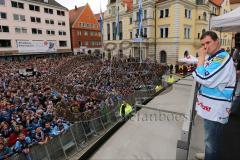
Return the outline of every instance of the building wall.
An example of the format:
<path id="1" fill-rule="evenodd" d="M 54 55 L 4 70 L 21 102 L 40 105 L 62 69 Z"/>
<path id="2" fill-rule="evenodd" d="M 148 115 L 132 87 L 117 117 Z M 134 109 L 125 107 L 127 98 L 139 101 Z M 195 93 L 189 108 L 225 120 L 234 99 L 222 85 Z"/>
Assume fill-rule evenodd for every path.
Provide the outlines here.
<path id="1" fill-rule="evenodd" d="M 72 45 L 74 52 L 80 52 L 84 51 L 81 49 L 84 49 L 88 52 L 90 49 L 92 53 L 96 49 L 100 49 L 102 48 L 101 44 L 101 40 L 100 27 L 96 18 L 91 9 L 89 5 L 87 4 L 83 10 L 81 14 L 78 18 L 74 23 L 71 28 L 72 36 Z M 87 26 L 83 26 L 80 24 L 87 24 L 92 25 L 91 27 Z M 82 32 L 81 33 L 81 34 L 78 33 Z M 87 35 L 84 34 L 87 33 Z M 81 44 L 78 43 L 81 42 Z"/>
<path id="2" fill-rule="evenodd" d="M 143 40 L 142 44 L 141 44 L 143 48 L 146 48 L 147 53 L 147 57 L 153 59 L 156 57 L 157 62 L 160 62 L 161 57 L 160 56 L 161 51 L 166 52 L 167 56 L 167 63 L 171 63 L 175 64 L 179 58 L 183 58 L 186 51 L 191 55 L 196 56 L 198 50 L 201 45 L 200 42 L 200 38 L 203 32 L 209 30 L 209 23 L 212 16 L 222 14 L 224 10 L 229 11 L 228 1 L 224 2 L 221 9 L 213 4 L 206 1 L 202 4 L 197 5 L 195 0 L 173 0 L 163 1 L 157 4 L 156 8 L 156 56 L 155 54 L 155 23 L 154 19 L 155 5 L 154 1 L 150 0 L 143 0 L 143 10 L 147 9 L 148 17 L 150 19 L 143 20 L 143 28 L 148 27 L 148 37 Z M 130 31 L 132 26 L 133 34 L 134 39 L 137 27 L 138 29 L 138 23 L 136 14 L 138 11 L 138 5 L 137 0 L 133 0 L 133 25 L 129 27 Z M 222 47 L 226 49 L 230 47 L 231 35 L 228 33 L 222 33 L 221 36 L 222 39 L 226 39 Z M 168 38 L 160 38 L 160 27 L 168 27 Z M 160 18 L 160 10 L 164 10 L 169 8 L 169 17 Z M 185 15 L 185 11 L 186 9 L 191 11 L 191 17 L 186 19 Z M 186 37 L 185 34 L 184 28 L 190 28 L 189 36 Z M 133 42 L 133 47 L 139 47 L 139 44 Z M 108 9 L 114 6 L 116 4 L 109 4 Z M 112 21 L 107 17 L 111 17 L 106 15 L 107 20 Z M 105 31 L 105 41 L 107 36 Z M 107 22 L 105 20 L 105 27 Z"/>
<path id="3" fill-rule="evenodd" d="M 69 51 L 71 50 L 70 46 L 71 46 L 69 26 L 69 17 L 68 10 L 49 5 L 44 5 L 41 3 L 37 3 L 20 0 L 16 0 L 14 1 L 24 3 L 24 9 L 14 8 L 11 5 L 11 1 L 9 0 L 5 0 L 5 5 L 0 5 L 0 11 L 2 12 L 6 12 L 7 14 L 7 18 L 6 20 L 2 19 L 0 21 L 2 26 L 3 25 L 9 26 L 9 33 L 6 33 L 0 32 L 0 39 L 10 39 L 11 41 L 11 46 L 13 47 L 7 48 L 0 48 L 0 52 L 3 53 L 7 51 L 12 52 L 18 53 L 17 45 L 16 44 L 16 40 L 50 40 L 57 41 L 57 50 L 58 52 L 65 51 Z M 26 21 L 15 21 L 13 18 L 13 14 L 16 14 L 25 15 L 25 17 Z M 23 27 L 27 28 L 27 33 L 15 33 L 15 27 Z M 29 4 L 40 6 L 40 12 L 32 11 L 29 10 Z M 32 28 L 38 28 L 42 30 L 42 35 L 36 35 L 32 34 Z M 41 23 L 35 23 L 31 22 L 30 17 L 40 17 L 41 19 Z M 44 7 L 53 9 L 54 14 L 50 14 L 44 13 Z M 67 41 L 67 46 L 65 47 L 59 47 L 59 40 L 63 41 Z M 55 31 L 55 35 L 47 35 L 46 32 L 47 28 Z M 53 19 L 54 21 L 54 25 L 47 24 L 45 23 L 45 19 Z M 61 10 L 65 12 L 65 16 L 61 16 L 57 15 L 57 10 Z M 66 36 L 61 36 L 57 34 L 59 30 L 65 31 L 66 32 Z M 59 26 L 58 23 L 59 20 L 64 21 L 66 25 L 64 26 Z"/>
<path id="4" fill-rule="evenodd" d="M 127 57 L 132 54 L 132 39 L 130 39 L 130 32 L 132 32 L 132 37 L 135 37 L 135 33 L 133 27 L 134 21 L 132 18 L 132 24 L 130 24 L 130 17 L 132 17 L 132 12 L 128 10 L 126 5 L 122 3 L 109 3 L 106 11 L 104 14 L 104 36 L 103 36 L 105 48 L 106 51 L 111 53 L 111 55 L 115 56 L 120 54 L 120 52 L 121 52 Z M 119 7 L 119 21 L 123 22 L 122 23 L 122 35 L 123 33 L 122 40 L 119 40 L 118 36 L 115 41 L 114 39 L 113 41 L 113 33 L 114 29 L 112 25 L 113 21 L 114 22 L 116 23 L 117 11 L 116 7 Z M 110 40 L 108 40 L 107 29 L 107 25 L 110 24 Z"/>

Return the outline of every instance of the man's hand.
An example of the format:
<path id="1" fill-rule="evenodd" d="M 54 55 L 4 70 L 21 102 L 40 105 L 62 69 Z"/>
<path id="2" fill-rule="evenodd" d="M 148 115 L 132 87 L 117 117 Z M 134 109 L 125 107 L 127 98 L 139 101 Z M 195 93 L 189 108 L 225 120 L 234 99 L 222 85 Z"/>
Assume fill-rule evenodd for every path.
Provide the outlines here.
<path id="1" fill-rule="evenodd" d="M 199 54 L 198 61 L 198 66 L 204 65 L 205 57 L 207 53 L 207 51 L 208 49 L 203 46 L 198 50 L 198 56 Z"/>

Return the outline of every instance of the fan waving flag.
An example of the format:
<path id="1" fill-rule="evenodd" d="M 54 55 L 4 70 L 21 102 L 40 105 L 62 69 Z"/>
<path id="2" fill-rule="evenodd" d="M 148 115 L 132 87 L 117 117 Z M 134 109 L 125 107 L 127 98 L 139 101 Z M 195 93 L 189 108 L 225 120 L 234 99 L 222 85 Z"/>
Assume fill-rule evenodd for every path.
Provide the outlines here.
<path id="1" fill-rule="evenodd" d="M 138 19 L 139 22 L 138 27 L 139 31 L 138 32 L 139 38 L 141 36 L 142 28 L 142 0 L 140 0 L 138 1 L 139 5 L 139 6 L 138 10 L 139 8 Z"/>

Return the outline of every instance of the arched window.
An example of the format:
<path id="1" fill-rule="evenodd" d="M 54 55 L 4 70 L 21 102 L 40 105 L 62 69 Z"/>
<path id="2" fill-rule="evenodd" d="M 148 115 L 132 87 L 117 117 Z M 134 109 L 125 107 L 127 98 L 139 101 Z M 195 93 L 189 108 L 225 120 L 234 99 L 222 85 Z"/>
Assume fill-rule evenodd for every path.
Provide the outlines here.
<path id="1" fill-rule="evenodd" d="M 160 63 L 166 63 L 167 61 L 167 55 L 165 51 L 164 50 L 160 52 Z"/>
<path id="2" fill-rule="evenodd" d="M 184 54 L 184 58 L 189 56 L 189 55 L 188 51 L 185 51 Z"/>

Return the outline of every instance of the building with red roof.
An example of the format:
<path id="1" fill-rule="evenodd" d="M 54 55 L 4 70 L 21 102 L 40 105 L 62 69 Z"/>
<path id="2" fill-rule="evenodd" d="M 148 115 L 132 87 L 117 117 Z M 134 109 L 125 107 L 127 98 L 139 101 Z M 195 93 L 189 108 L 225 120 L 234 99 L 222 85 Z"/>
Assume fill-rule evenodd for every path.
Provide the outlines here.
<path id="1" fill-rule="evenodd" d="M 75 54 L 86 53 L 91 54 L 96 53 L 100 53 L 102 46 L 101 38 L 100 27 L 98 20 L 92 11 L 88 3 L 85 6 L 77 7 L 69 11 L 69 17 L 71 37 L 72 45 L 71 46 L 74 53 Z"/>

